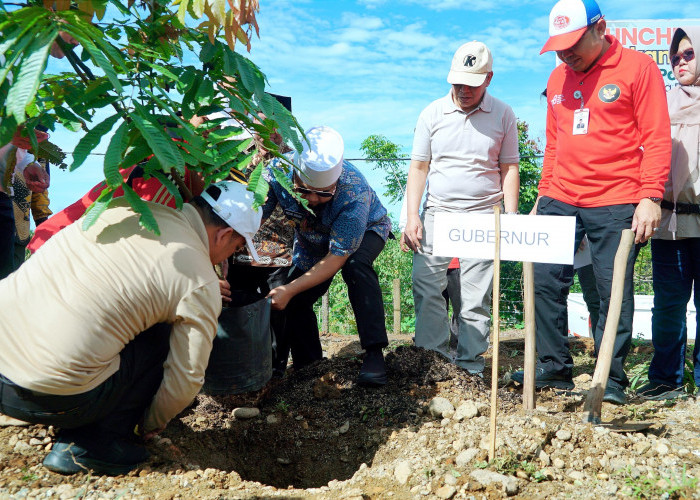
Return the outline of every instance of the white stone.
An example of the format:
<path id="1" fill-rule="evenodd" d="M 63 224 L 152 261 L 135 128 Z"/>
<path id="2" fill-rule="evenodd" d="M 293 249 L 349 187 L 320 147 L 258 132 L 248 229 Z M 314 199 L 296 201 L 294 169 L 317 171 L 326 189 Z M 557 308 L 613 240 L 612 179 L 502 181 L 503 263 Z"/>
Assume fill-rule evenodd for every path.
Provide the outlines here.
<path id="1" fill-rule="evenodd" d="M 475 448 L 471 448 L 462 451 L 456 456 L 455 462 L 458 467 L 464 467 L 474 459 L 478 454 L 479 450 Z"/>
<path id="2" fill-rule="evenodd" d="M 237 408 L 233 410 L 231 416 L 237 419 L 250 419 L 258 417 L 260 414 L 260 410 L 257 408 L 249 408 L 243 407 L 241 408 Z"/>
<path id="3" fill-rule="evenodd" d="M 517 494 L 519 487 L 517 479 L 511 476 L 507 476 L 491 471 L 483 469 L 478 469 L 471 472 L 470 476 L 484 486 L 488 486 L 494 483 L 500 483 L 502 486 L 506 494 L 510 496 Z"/>
<path id="4" fill-rule="evenodd" d="M 461 403 L 455 412 L 453 419 L 459 421 L 471 419 L 479 415 L 479 409 L 473 401 L 468 401 Z"/>
<path id="5" fill-rule="evenodd" d="M 556 432 L 556 437 L 562 441 L 569 441 L 572 437 L 572 433 L 568 430 L 564 429 L 561 429 Z"/>
<path id="6" fill-rule="evenodd" d="M 406 484 L 411 474 L 411 467 L 408 461 L 404 460 L 398 462 L 396 466 L 394 471 L 394 475 L 399 484 Z"/>
<path id="7" fill-rule="evenodd" d="M 446 500 L 451 498 L 455 495 L 456 491 L 456 490 L 453 486 L 449 485 L 445 485 L 438 489 L 437 489 L 435 493 L 437 497 Z"/>
<path id="8" fill-rule="evenodd" d="M 431 415 L 435 418 L 447 418 L 451 417 L 454 413 L 454 407 L 448 399 L 441 397 L 436 397 L 431 400 L 429 407 L 429 411 Z"/>
<path id="9" fill-rule="evenodd" d="M 274 414 L 271 414 L 266 417 L 266 422 L 271 425 L 275 425 L 279 423 L 281 419 L 278 415 Z"/>
<path id="10" fill-rule="evenodd" d="M 350 423 L 351 422 L 347 421 L 338 429 L 338 431 L 340 434 L 344 434 L 348 432 L 350 427 Z"/>

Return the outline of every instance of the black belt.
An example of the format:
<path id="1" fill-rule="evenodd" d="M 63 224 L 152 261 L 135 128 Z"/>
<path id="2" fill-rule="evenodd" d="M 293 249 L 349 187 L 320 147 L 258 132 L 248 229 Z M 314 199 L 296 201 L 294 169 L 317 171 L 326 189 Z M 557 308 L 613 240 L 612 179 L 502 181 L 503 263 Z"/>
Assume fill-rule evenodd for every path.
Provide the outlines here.
<path id="1" fill-rule="evenodd" d="M 676 214 L 696 214 L 700 215 L 700 204 L 679 203 L 673 204 L 675 203 L 665 200 L 661 200 L 661 208 L 666 209 L 673 211 L 675 207 Z"/>

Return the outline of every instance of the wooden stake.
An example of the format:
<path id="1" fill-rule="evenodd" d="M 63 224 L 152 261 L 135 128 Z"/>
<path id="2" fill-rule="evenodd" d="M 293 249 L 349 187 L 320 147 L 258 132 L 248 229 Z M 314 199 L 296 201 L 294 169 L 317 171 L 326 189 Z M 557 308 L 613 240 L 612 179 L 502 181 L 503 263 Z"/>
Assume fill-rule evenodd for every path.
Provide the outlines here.
<path id="1" fill-rule="evenodd" d="M 400 292 L 401 294 L 400 285 L 400 281 L 398 278 L 393 280 L 393 291 L 392 295 L 393 299 L 393 334 L 401 334 L 401 313 Z"/>
<path id="2" fill-rule="evenodd" d="M 490 431 L 489 450 L 489 461 L 493 461 L 495 457 L 496 441 L 496 424 L 498 397 L 497 393 L 498 387 L 499 348 L 500 326 L 500 313 L 499 309 L 500 287 L 500 206 L 494 206 L 495 222 L 495 232 L 496 236 L 495 243 L 494 269 L 493 284 L 493 323 L 492 346 L 492 369 Z"/>
<path id="3" fill-rule="evenodd" d="M 602 402 L 609 375 L 623 298 L 627 261 L 634 242 L 635 234 L 631 229 L 622 230 L 621 240 L 615 257 L 610 301 L 602 340 L 597 359 L 596 366 L 591 386 L 584 407 L 583 422 L 599 424 L 601 420 L 601 412 Z"/>
<path id="4" fill-rule="evenodd" d="M 523 401 L 523 408 L 527 410 L 532 410 L 536 407 L 535 384 L 536 349 L 535 328 L 534 272 L 534 266 L 532 262 L 523 262 L 524 301 L 525 331 L 524 370 Z"/>
<path id="5" fill-rule="evenodd" d="M 323 334 L 329 334 L 329 295 L 327 291 L 322 297 L 322 325 L 321 329 Z"/>

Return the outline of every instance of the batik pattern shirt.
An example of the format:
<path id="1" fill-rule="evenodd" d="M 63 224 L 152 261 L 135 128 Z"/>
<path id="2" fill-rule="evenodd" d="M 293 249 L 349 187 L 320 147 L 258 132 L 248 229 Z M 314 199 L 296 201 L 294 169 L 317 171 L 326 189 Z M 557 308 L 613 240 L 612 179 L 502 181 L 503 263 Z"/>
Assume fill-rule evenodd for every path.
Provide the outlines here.
<path id="1" fill-rule="evenodd" d="M 335 194 L 330 201 L 310 211 L 306 209 L 274 178 L 271 169 L 280 168 L 276 160 L 268 168 L 266 175 L 270 188 L 267 200 L 263 208 L 263 218 L 267 217 L 278 203 L 281 207 L 287 219 L 293 221 L 295 228 L 295 236 L 292 261 L 294 265 L 304 271 L 308 270 L 329 253 L 339 256 L 350 256 L 359 248 L 366 231 L 374 231 L 386 241 L 391 229 L 391 222 L 375 191 L 371 188 L 364 177 L 355 166 L 346 161 L 343 165 L 343 171 L 338 180 Z M 292 184 L 293 172 L 283 173 Z"/>

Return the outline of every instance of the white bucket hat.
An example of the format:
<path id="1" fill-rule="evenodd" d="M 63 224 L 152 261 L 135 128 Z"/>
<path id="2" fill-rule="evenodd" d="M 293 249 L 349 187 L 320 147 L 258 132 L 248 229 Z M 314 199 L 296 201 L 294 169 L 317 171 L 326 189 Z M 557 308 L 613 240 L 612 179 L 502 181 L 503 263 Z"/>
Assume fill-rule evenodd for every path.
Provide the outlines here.
<path id="1" fill-rule="evenodd" d="M 252 209 L 254 198 L 253 193 L 247 190 L 246 186 L 238 182 L 232 181 L 222 181 L 212 185 L 221 191 L 216 201 L 207 191 L 202 192 L 201 197 L 207 201 L 217 215 L 245 239 L 248 250 L 255 261 L 260 261 L 252 240 L 261 225 L 262 211 Z"/>
<path id="2" fill-rule="evenodd" d="M 344 145 L 342 137 L 336 130 L 326 126 L 311 127 L 305 133 L 309 143 L 303 142 L 303 150 L 301 154 L 296 153 L 295 162 L 300 168 L 299 178 L 306 184 L 314 188 L 322 188 L 329 187 L 337 181 L 342 172 Z"/>

